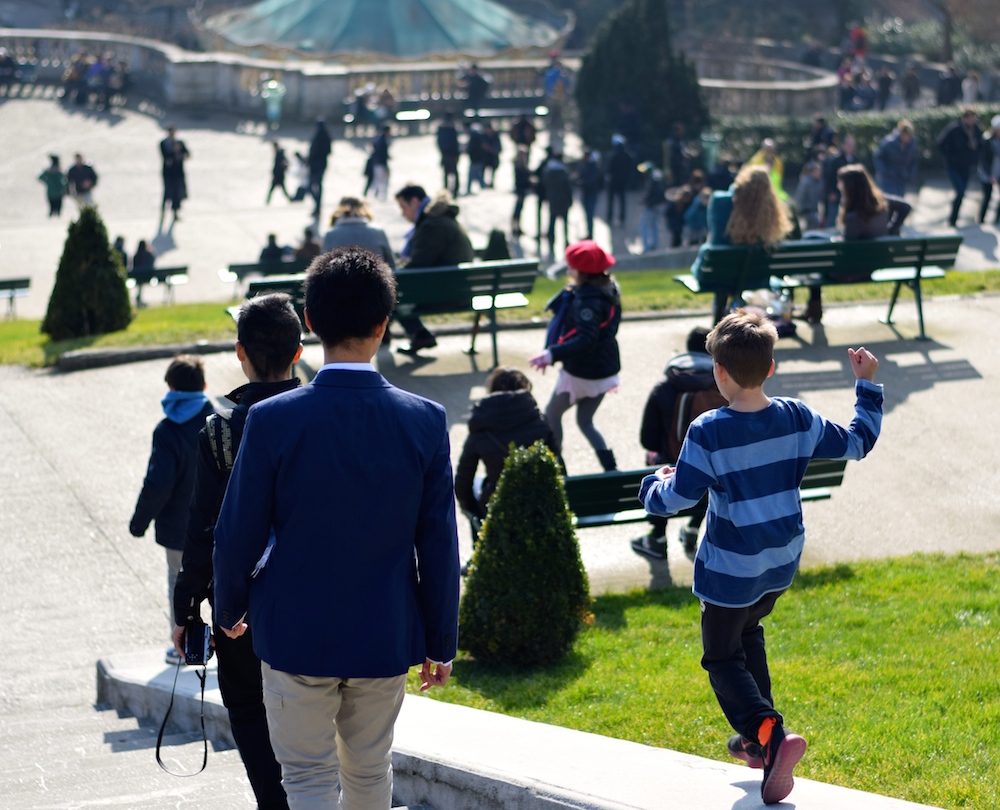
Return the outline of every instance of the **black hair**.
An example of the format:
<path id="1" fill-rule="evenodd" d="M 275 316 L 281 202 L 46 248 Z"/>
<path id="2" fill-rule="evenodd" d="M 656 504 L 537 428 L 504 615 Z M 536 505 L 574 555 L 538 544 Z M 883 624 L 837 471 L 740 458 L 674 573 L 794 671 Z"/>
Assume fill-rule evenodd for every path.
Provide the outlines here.
<path id="1" fill-rule="evenodd" d="M 687 338 L 687 351 L 691 353 L 707 353 L 706 342 L 710 330 L 705 327 L 697 326 L 690 331 Z"/>
<path id="2" fill-rule="evenodd" d="M 370 338 L 378 326 L 391 315 L 396 303 L 396 279 L 386 262 L 381 257 L 369 250 L 357 246 L 337 249 L 323 254 L 315 259 L 308 269 L 305 284 L 305 307 L 313 331 L 325 346 L 332 347 L 351 340 Z"/>
<path id="3" fill-rule="evenodd" d="M 408 201 L 414 199 L 424 200 L 428 195 L 422 186 L 414 184 L 408 184 L 398 191 L 395 196 L 397 199 L 401 198 Z"/>
<path id="4" fill-rule="evenodd" d="M 491 372 L 486 381 L 486 388 L 489 393 L 502 392 L 509 392 L 525 390 L 531 391 L 531 383 L 524 373 L 518 369 L 509 367 L 499 366 Z"/>
<path id="5" fill-rule="evenodd" d="M 301 343 L 301 323 L 288 294 L 274 293 L 254 297 L 243 302 L 237 314 L 237 338 L 244 349 L 251 366 L 261 380 L 274 380 L 287 372 Z"/>
<path id="6" fill-rule="evenodd" d="M 169 365 L 164 378 L 170 388 L 177 391 L 192 392 L 199 392 L 204 390 L 205 386 L 204 363 L 199 356 L 190 354 L 182 354 L 176 356 Z"/>

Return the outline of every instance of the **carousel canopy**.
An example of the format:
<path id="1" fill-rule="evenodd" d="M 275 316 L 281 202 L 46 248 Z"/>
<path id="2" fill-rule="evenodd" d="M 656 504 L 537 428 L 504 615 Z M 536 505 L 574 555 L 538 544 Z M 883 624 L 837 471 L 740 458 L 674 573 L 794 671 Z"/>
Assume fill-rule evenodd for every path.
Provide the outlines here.
<path id="1" fill-rule="evenodd" d="M 413 58 L 438 53 L 492 54 L 509 49 L 546 48 L 556 42 L 561 33 L 553 25 L 526 17 L 490 0 L 264 0 L 255 5 L 215 16 L 207 21 L 206 28 L 240 48 L 269 47 L 320 53 L 364 52 L 399 58 Z"/>

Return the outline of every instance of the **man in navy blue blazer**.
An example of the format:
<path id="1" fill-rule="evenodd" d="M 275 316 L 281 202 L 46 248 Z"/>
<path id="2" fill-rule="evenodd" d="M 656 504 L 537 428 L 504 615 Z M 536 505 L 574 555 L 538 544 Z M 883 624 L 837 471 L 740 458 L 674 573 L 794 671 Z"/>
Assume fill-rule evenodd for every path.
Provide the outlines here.
<path id="1" fill-rule="evenodd" d="M 340 806 L 345 810 L 389 810 L 392 790 L 391 741 L 409 667 L 420 664 L 421 690 L 447 683 L 458 639 L 459 559 L 447 420 L 443 406 L 391 386 L 372 366 L 396 300 L 396 280 L 382 258 L 362 248 L 344 248 L 323 254 L 310 265 L 305 284 L 305 322 L 323 343 L 325 363 L 311 384 L 257 403 L 250 409 L 242 442 L 215 531 L 215 618 L 227 636 L 236 637 L 252 625 L 255 651 L 262 660 L 264 698 L 270 735 L 290 805 L 300 810 Z"/>

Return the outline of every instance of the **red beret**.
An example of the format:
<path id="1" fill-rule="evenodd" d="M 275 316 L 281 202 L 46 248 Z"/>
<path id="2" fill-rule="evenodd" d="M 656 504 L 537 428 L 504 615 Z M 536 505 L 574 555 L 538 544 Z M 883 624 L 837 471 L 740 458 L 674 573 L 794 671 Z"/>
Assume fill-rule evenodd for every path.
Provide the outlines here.
<path id="1" fill-rule="evenodd" d="M 616 263 L 614 257 L 593 241 L 589 240 L 583 240 L 570 245 L 566 250 L 566 260 L 569 267 L 585 274 L 599 274 L 604 272 Z"/>

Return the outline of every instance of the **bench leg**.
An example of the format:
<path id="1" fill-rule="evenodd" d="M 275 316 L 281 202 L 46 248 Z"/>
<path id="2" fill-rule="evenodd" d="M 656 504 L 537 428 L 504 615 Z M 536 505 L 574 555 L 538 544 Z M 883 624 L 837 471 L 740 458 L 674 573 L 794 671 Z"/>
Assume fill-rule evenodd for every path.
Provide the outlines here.
<path id="1" fill-rule="evenodd" d="M 493 364 L 492 368 L 496 368 L 499 366 L 498 349 L 498 338 L 497 317 L 495 308 L 489 311 L 490 329 L 492 341 L 493 359 Z"/>
<path id="2" fill-rule="evenodd" d="M 893 325 L 892 314 L 902 283 L 897 281 L 894 286 L 893 292 L 889 304 L 887 315 L 879 322 L 889 325 Z"/>
<path id="3" fill-rule="evenodd" d="M 713 323 L 719 323 L 725 315 L 727 310 L 728 295 L 724 292 L 716 292 L 714 295 L 713 310 Z"/>
<path id="4" fill-rule="evenodd" d="M 916 339 L 923 341 L 931 339 L 926 335 L 922 307 L 922 293 L 919 275 L 911 284 L 914 292 L 916 308 L 917 309 L 919 328 L 919 333 Z"/>
<path id="5" fill-rule="evenodd" d="M 16 320 L 15 301 L 15 296 L 12 291 L 8 296 L 7 309 L 5 319 L 10 320 Z"/>

